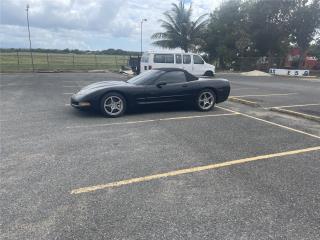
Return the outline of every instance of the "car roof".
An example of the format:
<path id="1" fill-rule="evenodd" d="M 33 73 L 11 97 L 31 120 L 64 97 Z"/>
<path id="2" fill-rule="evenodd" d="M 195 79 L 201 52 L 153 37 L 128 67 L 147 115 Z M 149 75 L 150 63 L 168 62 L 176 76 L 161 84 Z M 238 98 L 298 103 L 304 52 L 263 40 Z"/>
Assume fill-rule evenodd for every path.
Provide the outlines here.
<path id="1" fill-rule="evenodd" d="M 187 71 L 183 69 L 179 68 L 153 68 L 153 70 L 158 70 L 167 72 L 176 71 L 180 71 L 185 73 L 187 80 L 188 81 L 198 80 L 198 77 L 197 77 L 193 75 Z"/>

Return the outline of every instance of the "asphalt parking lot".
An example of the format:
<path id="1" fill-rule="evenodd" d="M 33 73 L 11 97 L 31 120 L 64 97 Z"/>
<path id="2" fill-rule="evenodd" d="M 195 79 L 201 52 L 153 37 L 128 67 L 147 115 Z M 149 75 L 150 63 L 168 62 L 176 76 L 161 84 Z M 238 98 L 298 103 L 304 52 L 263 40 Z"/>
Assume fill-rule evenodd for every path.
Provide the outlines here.
<path id="1" fill-rule="evenodd" d="M 246 77 L 232 74 L 230 75 L 226 75 L 232 82 L 234 91 L 232 92 L 233 98 L 244 100 L 243 103 L 246 103 L 259 106 L 259 107 L 281 109 L 291 109 L 286 113 L 295 112 L 312 116 L 316 119 L 320 120 L 320 104 L 319 89 L 320 79 L 316 78 L 298 78 L 276 77 Z"/>
<path id="2" fill-rule="evenodd" d="M 70 95 L 87 84 L 98 81 L 115 79 L 124 80 L 123 76 L 111 73 L 37 73 L 33 74 L 2 74 L 0 87 L 1 107 L 1 151 L 0 182 L 1 186 L 0 223 L 0 239 L 298 239 L 320 239 L 320 124 L 316 119 L 320 114 L 320 80 L 315 79 L 309 80 L 275 77 L 246 77 L 233 74 L 223 74 L 216 76 L 230 79 L 232 88 L 231 96 L 241 101 L 230 101 L 220 104 L 212 111 L 204 113 L 198 112 L 189 107 L 174 106 L 170 107 L 141 109 L 117 119 L 104 118 L 93 112 L 76 111 L 69 106 Z M 316 117 L 311 119 L 271 110 L 271 108 L 287 109 Z M 256 104 L 245 104 L 242 99 Z"/>

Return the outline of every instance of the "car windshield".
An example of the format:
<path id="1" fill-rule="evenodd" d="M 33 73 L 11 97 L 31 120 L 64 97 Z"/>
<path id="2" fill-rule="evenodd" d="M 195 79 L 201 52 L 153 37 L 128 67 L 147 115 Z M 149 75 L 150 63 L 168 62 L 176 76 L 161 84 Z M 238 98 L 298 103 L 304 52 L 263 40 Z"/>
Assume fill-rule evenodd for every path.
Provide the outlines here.
<path id="1" fill-rule="evenodd" d="M 160 70 L 149 70 L 134 77 L 128 80 L 127 82 L 131 84 L 138 85 L 147 85 L 152 84 L 155 79 L 156 78 L 164 72 Z"/>

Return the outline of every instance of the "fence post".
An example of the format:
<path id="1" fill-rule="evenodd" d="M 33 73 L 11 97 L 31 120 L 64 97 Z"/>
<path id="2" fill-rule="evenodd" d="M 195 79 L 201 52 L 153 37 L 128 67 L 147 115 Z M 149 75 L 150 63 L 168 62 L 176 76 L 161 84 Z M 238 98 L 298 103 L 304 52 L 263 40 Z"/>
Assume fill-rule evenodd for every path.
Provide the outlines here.
<path id="1" fill-rule="evenodd" d="M 96 54 L 94 54 L 95 62 L 95 68 L 97 68 L 97 58 Z"/>
<path id="2" fill-rule="evenodd" d="M 46 56 L 48 69 L 50 68 L 49 61 L 49 57 L 47 52 Z"/>
<path id="3" fill-rule="evenodd" d="M 73 59 L 72 62 L 73 60 L 73 68 L 75 68 L 75 61 L 74 54 L 72 55 Z"/>
<path id="4" fill-rule="evenodd" d="M 117 55 L 115 55 L 116 68 L 118 69 L 118 68 Z"/>
<path id="5" fill-rule="evenodd" d="M 18 71 L 20 69 L 20 65 L 19 52 L 17 50 L 17 63 L 18 67 L 17 65 Z"/>

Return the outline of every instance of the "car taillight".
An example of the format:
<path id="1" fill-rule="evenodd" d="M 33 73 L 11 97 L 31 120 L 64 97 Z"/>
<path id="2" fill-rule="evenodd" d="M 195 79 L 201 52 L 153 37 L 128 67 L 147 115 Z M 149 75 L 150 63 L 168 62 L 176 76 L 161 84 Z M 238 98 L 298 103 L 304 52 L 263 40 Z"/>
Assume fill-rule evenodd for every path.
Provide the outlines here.
<path id="1" fill-rule="evenodd" d="M 152 68 L 151 64 L 150 66 L 149 64 L 149 70 L 153 69 Z"/>

